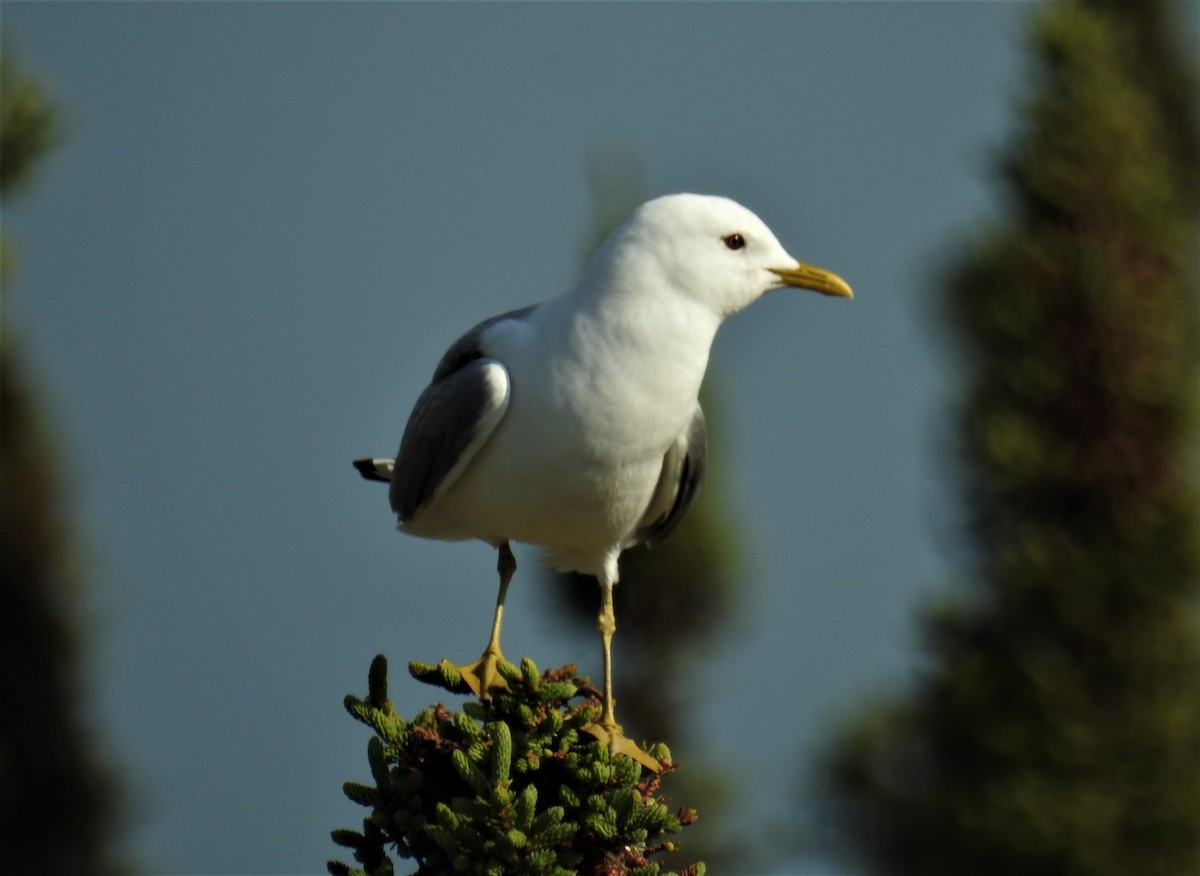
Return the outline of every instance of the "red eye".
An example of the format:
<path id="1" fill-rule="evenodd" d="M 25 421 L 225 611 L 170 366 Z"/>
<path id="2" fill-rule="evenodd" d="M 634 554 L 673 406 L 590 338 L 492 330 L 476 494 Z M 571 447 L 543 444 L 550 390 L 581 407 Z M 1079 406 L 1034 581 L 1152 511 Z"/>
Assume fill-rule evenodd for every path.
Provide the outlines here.
<path id="1" fill-rule="evenodd" d="M 735 233 L 722 238 L 725 244 L 730 250 L 738 250 L 744 247 L 746 243 L 744 238 L 741 234 Z"/>

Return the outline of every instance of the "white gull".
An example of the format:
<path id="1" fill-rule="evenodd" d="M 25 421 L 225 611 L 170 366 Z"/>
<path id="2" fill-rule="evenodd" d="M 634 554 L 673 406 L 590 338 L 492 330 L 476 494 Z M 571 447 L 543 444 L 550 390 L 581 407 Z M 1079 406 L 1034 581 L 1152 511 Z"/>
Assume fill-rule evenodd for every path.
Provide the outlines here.
<path id="1" fill-rule="evenodd" d="M 480 661 L 459 668 L 465 682 L 482 698 L 505 682 L 496 669 L 505 593 L 516 566 L 509 541 L 541 545 L 545 566 L 596 576 L 602 595 L 598 624 L 604 655 L 604 715 L 591 732 L 654 770 L 658 764 L 623 736 L 615 719 L 611 669 L 612 601 L 621 551 L 637 543 L 658 543 L 675 528 L 697 493 L 705 473 L 706 431 L 698 396 L 714 337 L 722 322 L 773 289 L 789 286 L 852 298 L 850 287 L 835 274 L 796 261 L 755 214 L 727 198 L 679 193 L 646 202 L 605 241 L 578 284 L 562 296 L 481 322 L 449 347 L 410 416 L 396 460 L 368 459 L 354 461 L 365 478 L 390 482 L 390 502 L 404 533 L 444 540 L 479 539 L 499 548 L 500 588 L 491 638 Z"/>

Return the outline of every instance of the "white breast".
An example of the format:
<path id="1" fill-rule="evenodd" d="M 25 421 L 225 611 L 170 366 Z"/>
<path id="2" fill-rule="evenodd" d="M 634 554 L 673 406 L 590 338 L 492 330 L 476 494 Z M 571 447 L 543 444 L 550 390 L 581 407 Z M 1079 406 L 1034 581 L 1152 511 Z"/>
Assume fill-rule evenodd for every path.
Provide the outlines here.
<path id="1" fill-rule="evenodd" d="M 647 319 L 626 304 L 619 319 L 577 307 L 556 307 L 552 301 L 527 321 L 502 324 L 486 337 L 487 354 L 505 364 L 511 384 L 511 399 L 503 420 L 458 481 L 431 510 L 465 535 L 497 543 L 507 539 L 557 549 L 557 555 L 601 557 L 624 544 L 644 513 L 660 474 L 664 454 L 690 421 L 716 324 L 683 310 L 673 326 L 659 318 Z M 659 329 L 650 333 L 642 327 L 652 323 Z"/>

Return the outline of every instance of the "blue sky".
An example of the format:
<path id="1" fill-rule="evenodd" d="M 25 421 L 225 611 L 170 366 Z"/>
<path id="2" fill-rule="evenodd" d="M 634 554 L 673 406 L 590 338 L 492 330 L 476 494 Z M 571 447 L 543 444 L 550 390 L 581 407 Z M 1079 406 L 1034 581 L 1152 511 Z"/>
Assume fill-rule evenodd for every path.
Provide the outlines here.
<path id="1" fill-rule="evenodd" d="M 96 730 L 128 773 L 130 851 L 153 873 L 317 873 L 337 850 L 327 833 L 361 818 L 339 786 L 365 774 L 365 733 L 341 712 L 342 695 L 363 689 L 370 657 L 385 651 L 398 669 L 407 659 L 468 658 L 483 645 L 494 595 L 494 553 L 484 545 L 431 543 L 395 534 L 384 494 L 357 479 L 350 458 L 393 452 L 409 410 L 446 345 L 478 319 L 561 292 L 576 276 L 591 232 L 588 153 L 613 142 L 641 157 L 653 194 L 687 190 L 729 195 L 758 212 L 795 256 L 837 271 L 856 288 L 854 303 L 777 293 L 729 322 L 718 337 L 710 370 L 724 410 L 713 458 L 744 531 L 743 605 L 696 691 L 696 734 L 711 757 L 740 779 L 747 830 L 797 822 L 804 765 L 843 718 L 908 678 L 920 661 L 913 621 L 920 604 L 954 579 L 953 360 L 933 308 L 941 267 L 996 214 L 991 161 L 1012 129 L 1022 72 L 1021 29 L 1033 5 L 1010 3 L 515 4 L 4 3 L 4 39 L 53 88 L 68 134 L 30 193 L 6 209 L 5 225 L 21 261 L 5 309 L 52 401 L 91 588 L 88 605 Z M 532 551 L 520 548 L 505 630 L 505 652 L 597 672 L 598 648 L 539 604 Z M 432 692 L 394 671 L 392 696 L 409 715 L 429 702 Z M 779 862 L 779 873 L 850 873 L 814 855 Z M 729 715 L 769 714 L 752 751 Z"/>

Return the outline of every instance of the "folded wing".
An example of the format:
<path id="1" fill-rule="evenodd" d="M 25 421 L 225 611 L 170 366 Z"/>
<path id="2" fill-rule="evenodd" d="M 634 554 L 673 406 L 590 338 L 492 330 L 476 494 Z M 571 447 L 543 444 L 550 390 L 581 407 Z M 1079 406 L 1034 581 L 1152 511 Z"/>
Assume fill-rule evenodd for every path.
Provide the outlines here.
<path id="1" fill-rule="evenodd" d="M 707 430 L 703 412 L 698 402 L 691 420 L 665 454 L 661 473 L 653 495 L 634 538 L 635 542 L 653 546 L 663 541 L 679 524 L 698 493 L 706 473 L 707 451 Z"/>

